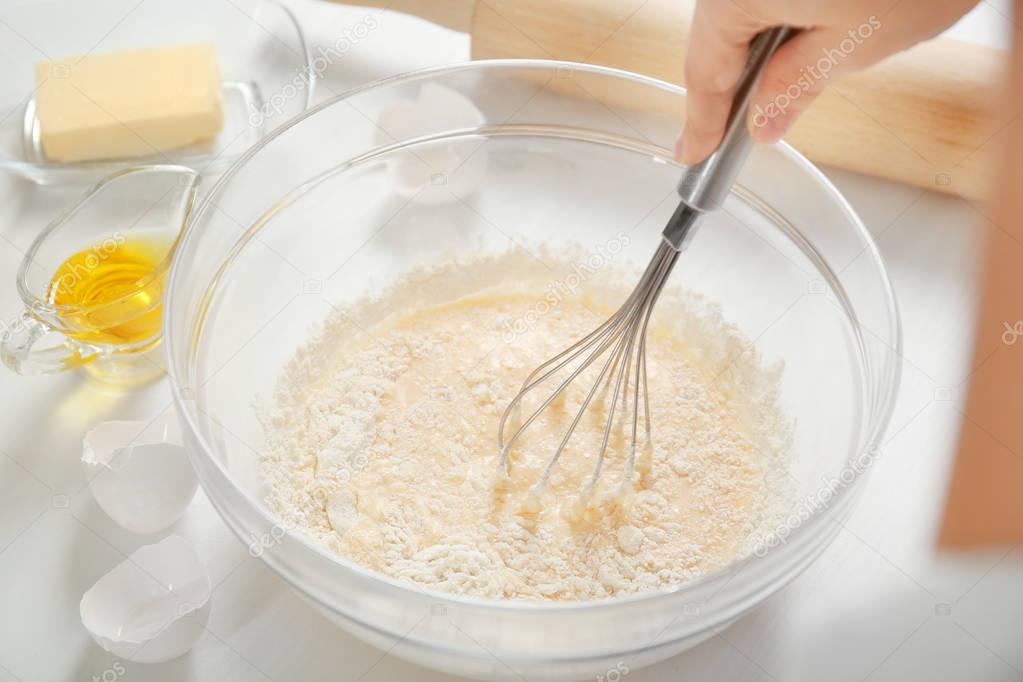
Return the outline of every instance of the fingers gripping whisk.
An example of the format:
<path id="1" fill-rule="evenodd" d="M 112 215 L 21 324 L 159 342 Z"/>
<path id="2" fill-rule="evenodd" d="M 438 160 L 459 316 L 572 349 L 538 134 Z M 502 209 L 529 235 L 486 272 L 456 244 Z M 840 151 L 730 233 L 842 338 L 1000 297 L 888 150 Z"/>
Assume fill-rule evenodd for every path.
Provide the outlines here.
<path id="1" fill-rule="evenodd" d="M 551 475 L 585 413 L 596 401 L 606 405 L 607 416 L 592 472 L 578 499 L 578 504 L 585 506 L 592 497 L 602 473 L 613 431 L 618 426 L 626 431 L 626 463 L 616 495 L 622 495 L 630 488 L 635 471 L 649 468 L 652 455 L 651 428 L 647 378 L 647 331 L 652 311 L 679 255 L 669 243 L 662 241 L 636 288 L 617 311 L 594 331 L 532 371 L 503 414 L 499 426 L 498 441 L 500 449 L 499 474 L 506 477 L 511 475 L 511 450 L 531 425 L 591 366 L 599 367 L 597 375 L 554 453 L 529 491 L 523 507 L 528 512 L 539 511 L 543 494 Z M 523 400 L 531 393 L 566 374 L 555 389 L 523 422 L 520 418 Z M 638 453 L 642 434 L 642 451 Z"/>
<path id="2" fill-rule="evenodd" d="M 681 202 L 663 231 L 660 244 L 638 284 L 620 308 L 598 328 L 531 372 L 503 414 L 499 426 L 499 475 L 506 478 L 511 475 L 511 450 L 526 432 L 591 366 L 600 369 L 556 449 L 528 493 L 522 509 L 535 514 L 542 508 L 541 498 L 550 478 L 585 413 L 596 403 L 606 406 L 607 416 L 593 469 L 577 500 L 576 512 L 588 505 L 600 478 L 616 423 L 627 431 L 626 458 L 617 496 L 629 489 L 636 469 L 648 467 L 653 456 L 647 375 L 647 333 L 652 311 L 701 214 L 718 209 L 726 200 L 737 175 L 753 144 L 746 125 L 750 102 L 761 72 L 773 53 L 796 32 L 791 27 L 779 26 L 762 32 L 751 42 L 746 64 L 735 88 L 724 136 L 717 149 L 702 162 L 685 168 L 677 189 Z M 542 386 L 551 384 L 566 376 L 524 421 L 520 420 L 523 400 Z M 642 423 L 642 459 L 637 458 Z"/>

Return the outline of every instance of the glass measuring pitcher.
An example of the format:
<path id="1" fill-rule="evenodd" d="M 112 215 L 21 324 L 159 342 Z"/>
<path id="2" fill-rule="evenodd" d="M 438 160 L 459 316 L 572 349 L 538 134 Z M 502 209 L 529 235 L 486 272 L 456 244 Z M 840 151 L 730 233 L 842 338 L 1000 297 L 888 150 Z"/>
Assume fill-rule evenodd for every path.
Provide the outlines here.
<path id="1" fill-rule="evenodd" d="M 50 374 L 82 366 L 93 376 L 110 383 L 131 385 L 156 378 L 165 371 L 160 349 L 162 305 L 166 276 L 178 240 L 193 205 L 200 175 L 187 167 L 169 165 L 130 168 L 107 177 L 88 192 L 76 205 L 47 226 L 32 243 L 17 272 L 17 289 L 27 309 L 8 327 L 0 341 L 0 355 L 6 365 L 21 374 Z"/>

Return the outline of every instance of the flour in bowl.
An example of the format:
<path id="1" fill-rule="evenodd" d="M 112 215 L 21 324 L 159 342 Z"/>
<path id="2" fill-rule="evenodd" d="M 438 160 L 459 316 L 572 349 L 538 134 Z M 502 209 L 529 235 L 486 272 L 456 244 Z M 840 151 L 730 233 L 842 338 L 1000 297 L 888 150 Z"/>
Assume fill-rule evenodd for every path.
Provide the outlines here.
<path id="1" fill-rule="evenodd" d="M 496 433 L 501 414 L 532 368 L 596 328 L 628 293 L 629 281 L 607 273 L 571 287 L 572 257 L 544 254 L 544 268 L 519 251 L 510 254 L 415 272 L 380 296 L 336 311 L 287 364 L 262 415 L 268 441 L 262 460 L 269 507 L 286 523 L 343 557 L 382 573 L 435 590 L 500 599 L 581 600 L 669 588 L 722 567 L 750 553 L 754 540 L 778 526 L 787 510 L 787 452 L 791 432 L 777 399 L 780 367 L 764 368 L 748 341 L 699 295 L 668 288 L 656 310 L 648 341 L 648 374 L 654 445 L 649 466 L 634 475 L 631 494 L 619 500 L 611 494 L 621 482 L 627 448 L 622 429 L 614 430 L 596 500 L 582 517 L 568 511 L 591 473 L 607 416 L 599 409 L 585 415 L 552 475 L 541 511 L 526 514 L 522 501 L 556 447 L 593 379 L 583 379 L 533 425 L 513 452 L 510 480 L 499 484 Z"/>

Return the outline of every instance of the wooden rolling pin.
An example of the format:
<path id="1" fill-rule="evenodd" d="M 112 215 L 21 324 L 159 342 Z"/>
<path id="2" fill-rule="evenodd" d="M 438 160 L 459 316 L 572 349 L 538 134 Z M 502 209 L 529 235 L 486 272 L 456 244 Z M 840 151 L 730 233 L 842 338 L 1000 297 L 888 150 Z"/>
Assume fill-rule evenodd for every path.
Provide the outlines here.
<path id="1" fill-rule="evenodd" d="M 991 150 L 999 148 L 999 134 L 1016 116 L 1005 107 L 999 107 L 999 87 L 1006 58 L 1005 51 L 940 37 L 898 54 L 863 72 L 844 78 L 823 93 L 785 139 L 815 162 L 970 198 L 984 197 L 991 173 L 988 161 Z M 683 72 L 692 3 L 679 0 L 353 0 L 349 4 L 388 9 L 418 16 L 471 35 L 473 59 L 508 58 L 549 58 L 612 66 L 684 85 Z M 642 107 L 629 96 L 614 104 Z"/>

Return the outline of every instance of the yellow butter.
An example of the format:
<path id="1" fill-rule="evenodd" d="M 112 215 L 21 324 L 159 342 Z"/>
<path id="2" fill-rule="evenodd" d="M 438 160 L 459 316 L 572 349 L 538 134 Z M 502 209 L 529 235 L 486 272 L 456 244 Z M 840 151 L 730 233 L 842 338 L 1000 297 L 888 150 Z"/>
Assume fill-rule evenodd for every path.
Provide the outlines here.
<path id="1" fill-rule="evenodd" d="M 196 44 L 71 57 L 40 62 L 36 66 L 37 112 L 44 151 L 50 160 L 63 162 L 153 155 L 212 139 L 223 127 L 223 107 L 220 76 L 214 45 Z"/>

